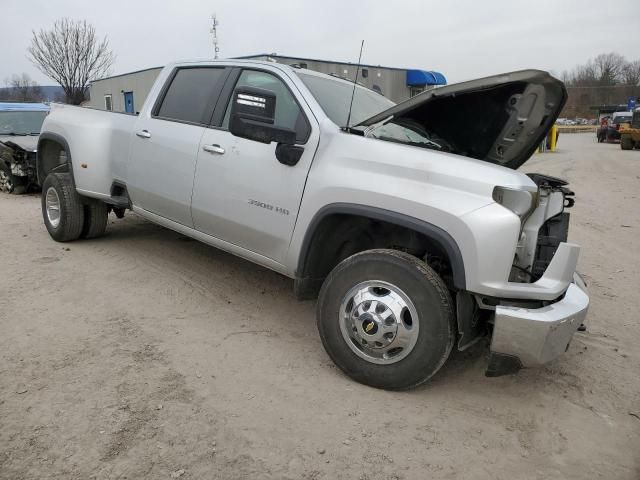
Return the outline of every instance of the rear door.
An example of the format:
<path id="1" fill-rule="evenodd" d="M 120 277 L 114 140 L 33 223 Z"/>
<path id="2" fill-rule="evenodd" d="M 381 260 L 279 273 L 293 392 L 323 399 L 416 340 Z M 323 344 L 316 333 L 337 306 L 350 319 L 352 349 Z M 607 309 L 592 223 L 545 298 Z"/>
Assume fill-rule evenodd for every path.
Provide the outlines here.
<path id="1" fill-rule="evenodd" d="M 206 125 L 210 122 L 211 116 L 228 71 L 223 67 L 198 67 L 178 67 L 169 78 L 152 110 L 137 120 L 129 164 L 127 188 L 134 204 L 152 213 L 193 228 L 191 213 L 191 199 L 198 148 Z"/>
<path id="2" fill-rule="evenodd" d="M 276 69 L 260 68 L 246 68 L 241 71 L 237 68 L 230 76 L 215 113 L 212 127 L 206 130 L 201 140 L 193 191 L 192 213 L 196 229 L 213 236 L 281 263 L 286 253 L 294 227 L 308 173 L 319 140 L 319 130 L 315 119 L 290 78 Z M 276 143 L 266 144 L 233 136 L 228 130 L 231 93 L 237 86 L 249 86 L 270 90 L 276 94 L 275 126 L 296 130 L 298 144 L 305 149 L 297 165 L 287 167 L 276 159 Z"/>

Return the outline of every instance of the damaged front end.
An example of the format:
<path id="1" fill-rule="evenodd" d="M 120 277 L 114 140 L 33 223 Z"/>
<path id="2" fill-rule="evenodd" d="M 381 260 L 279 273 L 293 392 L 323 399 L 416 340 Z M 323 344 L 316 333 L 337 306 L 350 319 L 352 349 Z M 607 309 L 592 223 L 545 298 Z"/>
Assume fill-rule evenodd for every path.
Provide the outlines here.
<path id="1" fill-rule="evenodd" d="M 17 194 L 25 192 L 31 186 L 37 184 L 36 156 L 35 144 L 26 146 L 19 143 L 11 139 L 2 138 L 0 141 L 0 191 Z M 28 141 L 32 142 L 31 137 Z"/>
<path id="2" fill-rule="evenodd" d="M 586 284 L 575 271 L 579 246 L 567 243 L 570 213 L 564 211 L 574 205 L 574 194 L 567 186 L 567 182 L 554 177 L 538 174 L 528 174 L 538 187 L 536 206 L 524 221 L 509 281 L 515 283 L 540 285 L 541 289 L 561 280 L 568 284 L 559 297 L 551 300 L 532 300 L 504 299 L 496 301 L 491 344 L 491 354 L 489 364 L 486 372 L 487 376 L 499 376 L 517 372 L 520 368 L 541 365 L 554 359 L 567 350 L 575 332 L 583 325 L 589 305 L 589 299 Z"/>
<path id="3" fill-rule="evenodd" d="M 0 102 L 0 191 L 17 194 L 25 192 L 30 186 L 37 186 L 36 153 L 39 133 L 43 123 L 50 109 L 48 105 L 37 103 Z"/>

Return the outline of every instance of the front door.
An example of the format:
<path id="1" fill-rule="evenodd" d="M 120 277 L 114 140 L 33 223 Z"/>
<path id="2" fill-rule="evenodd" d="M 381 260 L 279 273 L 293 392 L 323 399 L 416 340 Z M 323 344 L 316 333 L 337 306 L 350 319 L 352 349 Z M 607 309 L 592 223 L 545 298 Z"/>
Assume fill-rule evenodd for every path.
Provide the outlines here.
<path id="1" fill-rule="evenodd" d="M 250 86 L 270 90 L 276 94 L 275 125 L 296 130 L 298 144 L 304 146 L 304 152 L 299 162 L 293 167 L 279 163 L 275 156 L 276 143 L 266 144 L 237 137 L 228 132 L 229 106 L 219 128 L 207 129 L 203 134 L 198 156 L 192 203 L 192 214 L 196 229 L 228 242 L 282 263 L 290 241 L 300 204 L 306 179 L 318 142 L 318 129 L 311 126 L 312 113 L 302 108 L 285 79 L 267 71 L 246 69 L 242 71 L 235 86 Z"/>
<path id="2" fill-rule="evenodd" d="M 128 113 L 134 114 L 135 112 L 134 103 L 133 92 L 124 92 L 124 102 L 125 112 Z"/>
<path id="3" fill-rule="evenodd" d="M 170 78 L 162 100 L 150 111 L 143 112 L 136 124 L 128 170 L 128 191 L 134 205 L 153 213 L 186 226 L 193 227 L 191 212 L 191 199 L 197 154 L 201 138 L 209 121 L 227 71 L 222 67 L 184 67 L 176 70 Z"/>

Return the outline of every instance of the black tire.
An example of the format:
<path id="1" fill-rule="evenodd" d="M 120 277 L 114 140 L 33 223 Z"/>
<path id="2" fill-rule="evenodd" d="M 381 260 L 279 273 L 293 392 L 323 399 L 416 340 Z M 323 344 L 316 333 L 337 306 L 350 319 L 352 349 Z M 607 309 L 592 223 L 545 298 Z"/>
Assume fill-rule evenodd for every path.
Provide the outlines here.
<path id="1" fill-rule="evenodd" d="M 624 136 L 621 138 L 620 145 L 622 150 L 632 150 L 634 147 L 634 143 L 633 141 L 630 137 Z"/>
<path id="2" fill-rule="evenodd" d="M 429 380 L 443 365 L 451 352 L 455 338 L 454 317 L 451 296 L 442 279 L 424 262 L 406 253 L 393 250 L 379 249 L 362 252 L 349 257 L 336 266 L 323 283 L 318 300 L 317 313 L 317 326 L 325 349 L 337 366 L 351 378 L 366 385 L 391 390 L 403 390 L 415 387 Z M 357 285 L 367 281 L 381 281 L 400 289 L 412 302 L 418 317 L 419 327 L 415 345 L 405 357 L 393 363 L 380 364 L 369 361 L 356 354 L 343 335 L 340 326 L 340 307 L 348 292 Z"/>
<path id="3" fill-rule="evenodd" d="M 104 235 L 106 229 L 108 217 L 108 207 L 106 203 L 96 199 L 85 199 L 84 212 L 84 222 L 82 231 L 80 237 L 86 239 L 96 238 Z"/>
<path id="4" fill-rule="evenodd" d="M 45 225 L 51 237 L 58 242 L 66 242 L 78 239 L 82 233 L 84 221 L 84 207 L 79 196 L 76 191 L 70 173 L 51 173 L 46 178 L 43 184 L 41 202 L 43 217 Z M 59 207 L 59 221 L 56 226 L 50 221 L 47 211 L 47 195 L 52 188 L 57 195 Z"/>

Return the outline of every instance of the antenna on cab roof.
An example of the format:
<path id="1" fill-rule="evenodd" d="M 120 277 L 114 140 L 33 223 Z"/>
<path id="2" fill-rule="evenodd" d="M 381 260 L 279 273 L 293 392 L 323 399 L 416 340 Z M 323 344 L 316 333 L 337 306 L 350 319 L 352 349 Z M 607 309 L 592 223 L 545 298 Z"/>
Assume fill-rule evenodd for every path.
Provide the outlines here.
<path id="1" fill-rule="evenodd" d="M 361 60 L 363 50 L 364 42 L 362 39 L 360 52 L 357 67 L 356 74 L 354 78 L 353 84 L 353 88 L 348 115 L 346 127 L 345 127 L 347 131 L 350 127 L 350 122 L 351 114 L 354 98 L 356 88 L 357 84 L 357 78 L 359 73 Z"/>

